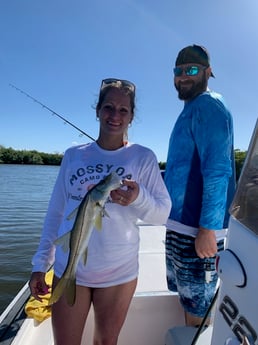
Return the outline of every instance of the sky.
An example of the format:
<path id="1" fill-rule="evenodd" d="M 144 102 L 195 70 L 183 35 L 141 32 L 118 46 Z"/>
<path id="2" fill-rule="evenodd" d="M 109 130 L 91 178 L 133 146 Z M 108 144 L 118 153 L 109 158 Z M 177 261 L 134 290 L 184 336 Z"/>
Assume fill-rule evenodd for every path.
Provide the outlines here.
<path id="1" fill-rule="evenodd" d="M 183 102 L 178 99 L 173 80 L 173 68 L 178 51 L 187 45 L 198 44 L 205 46 L 210 53 L 212 70 L 216 78 L 209 79 L 209 88 L 223 95 L 234 119 L 235 148 L 246 151 L 258 116 L 258 66 L 258 4 L 257 0 L 219 0 L 215 1 L 197 0 L 93 0 L 1 0 L 0 5 L 0 145 L 20 150 L 34 150 L 50 153 L 62 153 L 71 145 L 92 141 L 62 121 L 45 108 L 10 86 L 14 85 L 73 123 L 94 138 L 98 137 L 99 123 L 96 119 L 95 107 L 100 85 L 102 79 L 112 77 L 130 80 L 136 84 L 136 112 L 134 121 L 129 131 L 129 140 L 151 148 L 155 153 L 159 162 L 165 162 L 170 134 L 177 118 L 183 107 Z"/>

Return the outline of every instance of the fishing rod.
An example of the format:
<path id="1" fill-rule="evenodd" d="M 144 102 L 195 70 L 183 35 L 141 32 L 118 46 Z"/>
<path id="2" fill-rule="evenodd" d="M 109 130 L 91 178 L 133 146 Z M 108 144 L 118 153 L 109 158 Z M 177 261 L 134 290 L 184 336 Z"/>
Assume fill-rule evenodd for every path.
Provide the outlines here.
<path id="1" fill-rule="evenodd" d="M 41 106 L 49 111 L 54 115 L 58 117 L 63 120 L 66 125 L 66 123 L 68 124 L 74 128 L 78 131 L 83 135 L 87 136 L 90 139 L 94 141 L 96 140 L 84 131 L 82 130 L 71 122 L 47 106 L 30 95 L 24 91 L 12 84 L 9 84 L 10 86 L 26 96 L 31 99 L 35 102 L 41 105 Z"/>

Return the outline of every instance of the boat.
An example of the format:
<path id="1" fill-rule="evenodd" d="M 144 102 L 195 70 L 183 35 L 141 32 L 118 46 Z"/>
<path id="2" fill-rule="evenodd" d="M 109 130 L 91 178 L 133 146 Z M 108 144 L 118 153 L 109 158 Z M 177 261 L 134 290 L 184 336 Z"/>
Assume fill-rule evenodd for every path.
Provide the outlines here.
<path id="1" fill-rule="evenodd" d="M 258 299 L 255 294 L 258 289 L 258 270 L 255 259 L 255 254 L 258 249 L 258 120 L 257 122 L 250 143 L 235 195 L 230 210 L 230 220 L 225 249 L 217 258 L 217 270 L 220 280 L 219 286 L 209 311 L 212 316 L 213 324 L 206 328 L 202 325 L 198 328 L 184 326 L 184 313 L 179 301 L 178 295 L 167 290 L 165 266 L 165 226 L 156 226 L 151 224 L 139 223 L 140 233 L 139 268 L 139 279 L 136 291 L 132 300 L 125 323 L 120 334 L 118 344 L 123 345 L 244 345 L 258 345 Z M 0 317 L 0 345 L 53 345 L 53 338 L 51 326 L 51 316 L 42 322 L 38 322 L 26 315 L 24 311 L 24 307 L 30 296 L 28 282 L 25 285 L 5 310 Z M 94 316 L 91 309 L 84 330 L 82 344 L 92 344 Z"/>

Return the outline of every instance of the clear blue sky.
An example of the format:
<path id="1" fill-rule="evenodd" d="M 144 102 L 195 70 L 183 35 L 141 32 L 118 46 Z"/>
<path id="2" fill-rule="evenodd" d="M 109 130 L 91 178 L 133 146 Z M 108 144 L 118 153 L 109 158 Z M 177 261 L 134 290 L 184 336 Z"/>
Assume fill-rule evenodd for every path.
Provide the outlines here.
<path id="1" fill-rule="evenodd" d="M 235 147 L 246 151 L 258 114 L 258 0 L 219 0 L 215 1 L 197 0 L 108 0 L 0 0 L 0 145 L 17 149 L 35 150 L 52 153 L 61 152 L 73 144 L 88 141 L 87 137 L 80 137 L 77 131 L 28 98 L 9 86 L 12 83 L 71 121 L 95 138 L 99 133 L 94 108 L 101 80 L 107 77 L 116 77 L 133 81 L 137 87 L 137 107 L 136 118 L 129 132 L 129 140 L 149 147 L 155 152 L 159 161 L 166 161 L 167 149 L 170 134 L 175 121 L 183 106 L 174 88 L 172 70 L 177 53 L 184 46 L 195 43 L 206 46 L 211 56 L 211 63 L 216 79 L 210 79 L 209 87 L 214 90 L 223 94 L 234 118 L 235 134 Z"/>

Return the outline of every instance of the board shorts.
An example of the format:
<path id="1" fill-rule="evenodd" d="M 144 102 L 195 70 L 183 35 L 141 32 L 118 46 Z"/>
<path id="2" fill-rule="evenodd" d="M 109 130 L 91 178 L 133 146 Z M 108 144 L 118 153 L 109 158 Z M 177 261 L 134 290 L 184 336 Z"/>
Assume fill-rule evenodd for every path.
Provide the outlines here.
<path id="1" fill-rule="evenodd" d="M 195 249 L 195 238 L 169 230 L 166 230 L 166 260 L 167 280 L 167 284 L 169 291 L 178 292 L 181 303 L 185 311 L 195 316 L 203 318 L 215 294 L 218 277 L 215 267 L 215 257 L 207 259 L 202 259 L 197 256 Z M 211 274 L 210 282 L 208 284 L 205 279 L 205 262 L 210 262 Z M 223 239 L 217 242 L 218 251 L 224 250 L 224 241 Z"/>

